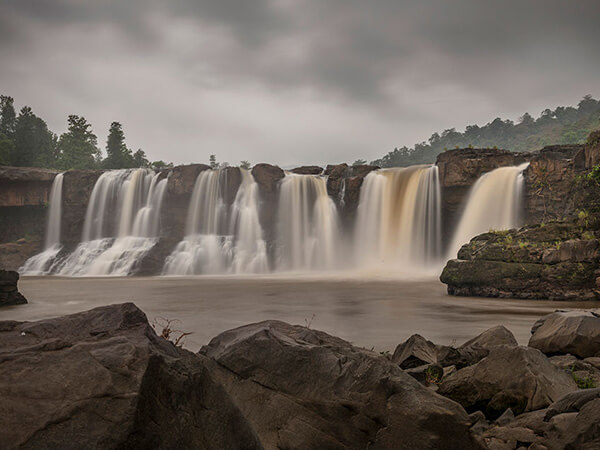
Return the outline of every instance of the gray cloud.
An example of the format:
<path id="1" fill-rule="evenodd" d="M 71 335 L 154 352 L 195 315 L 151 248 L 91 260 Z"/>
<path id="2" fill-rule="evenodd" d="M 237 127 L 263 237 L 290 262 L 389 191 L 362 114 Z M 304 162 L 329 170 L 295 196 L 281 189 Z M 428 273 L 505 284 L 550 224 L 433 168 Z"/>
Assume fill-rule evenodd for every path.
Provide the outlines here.
<path id="1" fill-rule="evenodd" d="M 5 0 L 0 3 L 0 91 L 15 96 L 17 103 L 31 105 L 57 131 L 64 129 L 67 114 L 76 113 L 88 117 L 103 142 L 110 120 L 122 121 L 130 146 L 144 148 L 152 158 L 178 162 L 205 161 L 212 152 L 233 163 L 243 159 L 289 164 L 334 162 L 362 157 L 372 159 L 397 146 L 424 140 L 434 131 L 488 121 L 499 115 L 514 118 L 526 110 L 536 114 L 545 107 L 574 103 L 587 92 L 599 96 L 600 30 L 596 25 L 600 4 L 595 0 L 564 1 L 546 0 L 487 2 L 472 0 L 373 1 L 337 0 L 318 2 L 289 0 L 151 1 Z"/>

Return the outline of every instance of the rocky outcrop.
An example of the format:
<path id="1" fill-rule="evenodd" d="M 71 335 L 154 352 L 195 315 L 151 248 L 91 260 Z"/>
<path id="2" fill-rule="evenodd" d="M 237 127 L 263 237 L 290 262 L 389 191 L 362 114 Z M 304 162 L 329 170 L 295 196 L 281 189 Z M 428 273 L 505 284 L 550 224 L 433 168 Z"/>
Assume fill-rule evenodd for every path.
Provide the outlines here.
<path id="1" fill-rule="evenodd" d="M 562 300 L 569 299 L 592 300 L 600 297 L 597 280 L 600 275 L 600 246 L 597 241 L 600 236 L 600 223 L 596 217 L 584 215 L 579 218 L 568 221 L 534 225 L 507 231 L 485 233 L 474 238 L 458 251 L 458 259 L 449 261 L 443 271 L 440 278 L 442 282 L 448 285 L 448 294 L 457 295 Z"/>
<path id="2" fill-rule="evenodd" d="M 524 171 L 525 187 L 525 219 L 527 223 L 538 223 L 551 220 L 562 220 L 572 215 L 578 207 L 576 203 L 578 191 L 581 187 L 575 182 L 576 178 L 588 169 L 585 159 L 585 149 L 583 145 L 563 145 L 559 146 L 548 146 L 532 155 L 529 167 Z"/>
<path id="3" fill-rule="evenodd" d="M 74 248 L 81 241 L 88 203 L 95 184 L 98 179 L 103 172 L 99 170 L 71 170 L 64 173 L 63 184 L 63 192 L 61 227 L 61 240 L 67 249 Z"/>
<path id="4" fill-rule="evenodd" d="M 29 241 L 41 239 L 44 233 L 44 226 L 48 200 L 53 180 L 58 172 L 49 169 L 0 166 L 0 244 L 18 240 L 27 236 Z"/>
<path id="5" fill-rule="evenodd" d="M 279 189 L 279 184 L 285 175 L 284 171 L 279 167 L 264 163 L 255 164 L 251 172 L 258 186 L 260 202 L 260 221 L 264 232 L 265 240 L 269 243 L 273 241 L 276 232 L 275 228 Z M 273 249 L 271 249 L 270 253 L 273 253 Z"/>
<path id="6" fill-rule="evenodd" d="M 529 342 L 529 346 L 538 349 L 547 354 L 571 354 L 581 358 L 600 356 L 600 310 L 585 311 L 577 310 L 575 311 L 557 311 L 543 317 L 535 323 L 532 329 L 532 335 Z"/>
<path id="7" fill-rule="evenodd" d="M 19 239 L 15 242 L 0 244 L 0 268 L 17 271 L 28 259 L 42 250 L 42 244 L 40 240 L 34 237 L 32 237 Z"/>
<path id="8" fill-rule="evenodd" d="M 360 197 L 360 191 L 364 178 L 371 172 L 380 168 L 378 166 L 366 165 L 349 166 L 344 163 L 336 165 L 328 165 L 324 173 L 327 177 L 327 186 L 328 194 L 338 206 L 342 220 L 342 224 L 347 230 L 351 228 L 355 221 L 356 213 Z"/>
<path id="9" fill-rule="evenodd" d="M 477 363 L 453 373 L 441 383 L 438 392 L 458 402 L 469 411 L 482 408 L 488 418 L 497 418 L 508 408 L 518 414 L 544 408 L 568 393 L 576 390 L 577 386 L 571 376 L 555 367 L 539 350 L 531 348 L 499 346 L 491 350 L 488 356 Z"/>
<path id="10" fill-rule="evenodd" d="M 19 273 L 15 271 L 9 271 L 0 269 L 0 307 L 18 305 L 27 303 L 27 300 L 18 290 Z"/>
<path id="11" fill-rule="evenodd" d="M 444 229 L 453 229 L 458 219 L 457 215 L 468 195 L 469 190 L 482 175 L 495 169 L 501 167 L 518 165 L 527 161 L 529 155 L 522 153 L 517 153 L 507 150 L 491 148 L 464 148 L 448 150 L 438 155 L 436 162 L 438 167 L 441 193 L 441 202 L 442 220 L 445 225 Z"/>
<path id="12" fill-rule="evenodd" d="M 393 448 L 397 449 L 432 448 L 480 448 L 468 432 L 469 418 L 459 405 L 436 394 L 419 384 L 392 362 L 372 352 L 354 347 L 347 342 L 318 331 L 275 321 L 267 321 L 231 330 L 214 338 L 201 352 L 215 361 L 214 373 L 251 423 L 266 448 Z"/>
<path id="13" fill-rule="evenodd" d="M 161 214 L 162 234 L 178 241 L 182 239 L 185 233 L 185 223 L 189 206 L 190 200 L 197 177 L 203 171 L 210 170 L 210 166 L 203 164 L 191 164 L 189 165 L 177 166 L 170 170 L 167 183 L 167 189 L 165 197 L 163 201 L 163 209 Z"/>
<path id="14" fill-rule="evenodd" d="M 257 449 L 262 448 L 255 433 L 227 394 L 209 372 L 207 358 L 183 350 L 155 334 L 143 313 L 131 303 L 104 307 L 65 317 L 35 322 L 0 322 L 0 447 L 7 449 L 20 448 L 140 448 Z"/>
<path id="15" fill-rule="evenodd" d="M 296 174 L 311 175 L 319 175 L 323 173 L 323 168 L 322 168 L 318 166 L 303 166 L 292 169 L 291 172 Z"/>

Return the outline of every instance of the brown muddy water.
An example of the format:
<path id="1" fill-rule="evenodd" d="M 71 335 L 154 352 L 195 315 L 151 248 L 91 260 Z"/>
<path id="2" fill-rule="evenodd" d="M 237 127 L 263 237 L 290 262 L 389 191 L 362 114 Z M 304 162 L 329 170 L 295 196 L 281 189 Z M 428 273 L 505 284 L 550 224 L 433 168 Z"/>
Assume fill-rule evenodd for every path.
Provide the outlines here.
<path id="1" fill-rule="evenodd" d="M 194 333 L 185 340 L 185 348 L 195 351 L 220 332 L 249 323 L 270 319 L 276 319 L 321 330 L 348 340 L 356 345 L 381 351 L 391 350 L 415 332 L 440 344 L 459 344 L 488 328 L 500 324 L 510 328 L 522 345 L 527 343 L 531 327 L 537 318 L 556 309 L 600 307 L 600 302 L 560 302 L 454 297 L 447 295 L 445 287 L 434 277 L 397 280 L 353 277 L 239 277 L 224 276 L 184 278 L 166 277 L 96 278 L 23 277 L 18 285 L 30 304 L 5 308 L 0 311 L 0 320 L 32 321 L 87 310 L 98 306 L 132 301 L 146 313 L 150 321 L 160 317 L 179 320 L 177 328 Z"/>

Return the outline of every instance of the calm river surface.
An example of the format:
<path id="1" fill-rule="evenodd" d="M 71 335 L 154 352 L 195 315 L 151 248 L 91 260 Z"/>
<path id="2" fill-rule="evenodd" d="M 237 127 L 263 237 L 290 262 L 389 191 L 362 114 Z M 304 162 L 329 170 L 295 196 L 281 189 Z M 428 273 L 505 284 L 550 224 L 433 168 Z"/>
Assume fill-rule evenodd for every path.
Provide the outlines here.
<path id="1" fill-rule="evenodd" d="M 150 321 L 158 317 L 181 320 L 178 326 L 181 330 L 194 332 L 185 340 L 185 347 L 194 351 L 220 332 L 252 322 L 273 319 L 304 325 L 336 335 L 363 347 L 393 351 L 395 346 L 416 332 L 437 343 L 459 344 L 488 328 L 500 324 L 507 326 L 522 344 L 527 344 L 530 329 L 537 318 L 556 309 L 600 307 L 599 303 L 533 301 L 454 297 L 446 295 L 445 287 L 434 277 L 399 280 L 352 277 L 346 276 L 326 277 L 211 277 L 177 278 L 168 277 L 98 278 L 24 277 L 19 282 L 20 289 L 29 301 L 28 305 L 3 308 L 0 312 L 0 320 L 37 320 L 82 311 L 103 305 L 133 301 L 146 313 Z"/>

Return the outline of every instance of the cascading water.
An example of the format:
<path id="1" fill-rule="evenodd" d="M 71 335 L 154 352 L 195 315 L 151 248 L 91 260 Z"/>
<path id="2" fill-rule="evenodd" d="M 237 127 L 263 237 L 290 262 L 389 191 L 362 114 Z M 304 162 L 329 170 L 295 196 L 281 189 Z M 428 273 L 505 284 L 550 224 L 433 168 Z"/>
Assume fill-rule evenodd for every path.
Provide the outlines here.
<path id="1" fill-rule="evenodd" d="M 336 268 L 338 261 L 336 251 L 338 247 L 336 244 L 339 234 L 338 216 L 335 204 L 328 195 L 326 185 L 326 178 L 318 176 L 287 173 L 281 182 L 278 210 L 277 237 L 276 245 L 277 249 L 277 261 L 276 266 L 278 270 L 295 270 L 328 269 Z"/>
<path id="2" fill-rule="evenodd" d="M 49 200 L 48 222 L 46 231 L 44 251 L 28 259 L 25 263 L 18 271 L 25 275 L 42 275 L 51 272 L 52 266 L 55 261 L 57 256 L 62 248 L 60 241 L 61 225 L 62 199 L 63 173 L 59 173 L 54 179 L 51 190 Z"/>
<path id="3" fill-rule="evenodd" d="M 372 172 L 365 178 L 360 194 L 354 244 L 357 266 L 383 268 L 392 266 L 411 269 L 438 261 L 441 244 L 440 188 L 438 170 L 437 166 L 413 166 L 405 168 L 385 169 Z"/>
<path id="4" fill-rule="evenodd" d="M 119 170 L 106 172 L 100 176 L 93 189 L 87 209 L 82 241 L 74 251 L 57 268 L 57 274 L 73 276 L 98 275 L 124 276 L 130 274 L 135 266 L 158 241 L 159 217 L 167 181 L 147 168 L 134 170 Z"/>
<path id="5" fill-rule="evenodd" d="M 472 238 L 491 229 L 502 230 L 513 228 L 520 225 L 521 220 L 523 189 L 524 183 L 523 172 L 530 163 L 525 163 L 518 166 L 504 167 L 496 169 L 481 176 L 472 188 L 466 202 L 464 210 L 449 248 L 448 259 L 456 258 L 458 250 Z"/>
<path id="6" fill-rule="evenodd" d="M 258 187 L 249 171 L 240 168 L 241 182 L 232 205 L 228 205 L 225 201 L 226 178 L 227 174 L 224 170 L 207 170 L 200 173 L 197 178 L 191 198 L 186 226 L 186 235 L 167 259 L 162 272 L 166 275 L 189 275 L 223 273 L 262 273 L 268 271 L 267 252 L 258 214 Z"/>

